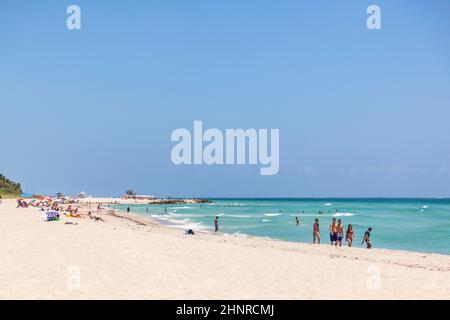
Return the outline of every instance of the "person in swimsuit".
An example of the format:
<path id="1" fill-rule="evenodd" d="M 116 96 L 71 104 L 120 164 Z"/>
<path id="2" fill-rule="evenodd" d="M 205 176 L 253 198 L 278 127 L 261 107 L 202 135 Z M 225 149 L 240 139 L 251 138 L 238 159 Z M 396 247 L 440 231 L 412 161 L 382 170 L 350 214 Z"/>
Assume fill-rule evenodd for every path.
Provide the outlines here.
<path id="1" fill-rule="evenodd" d="M 218 221 L 219 217 L 217 215 L 214 220 L 215 232 L 218 232 L 219 228 L 219 224 Z"/>
<path id="2" fill-rule="evenodd" d="M 343 234 L 343 229 L 342 220 L 340 219 L 338 220 L 337 229 L 337 233 L 338 233 L 337 237 L 337 241 L 335 243 L 336 247 L 338 244 L 341 248 L 342 244 L 342 240 L 344 235 Z"/>
<path id="3" fill-rule="evenodd" d="M 295 217 L 296 221 L 296 225 L 299 226 L 300 222 L 299 218 L 297 217 Z"/>
<path id="4" fill-rule="evenodd" d="M 364 243 L 366 244 L 366 248 L 369 249 L 372 247 L 371 241 L 370 238 L 372 229 L 370 226 L 366 232 L 365 232 L 362 243 L 363 245 Z"/>
<path id="5" fill-rule="evenodd" d="M 338 238 L 337 228 L 336 219 L 337 218 L 333 218 L 329 228 L 330 235 L 330 239 L 331 245 L 334 245 Z"/>
<path id="6" fill-rule="evenodd" d="M 318 240 L 318 244 L 320 244 L 320 232 L 319 225 L 319 221 L 316 217 L 313 227 L 313 241 L 314 245 L 316 243 L 316 239 Z"/>
<path id="7" fill-rule="evenodd" d="M 348 247 L 352 247 L 353 240 L 354 236 L 354 232 L 353 229 L 352 224 L 349 224 L 346 233 L 346 240 L 348 243 Z"/>

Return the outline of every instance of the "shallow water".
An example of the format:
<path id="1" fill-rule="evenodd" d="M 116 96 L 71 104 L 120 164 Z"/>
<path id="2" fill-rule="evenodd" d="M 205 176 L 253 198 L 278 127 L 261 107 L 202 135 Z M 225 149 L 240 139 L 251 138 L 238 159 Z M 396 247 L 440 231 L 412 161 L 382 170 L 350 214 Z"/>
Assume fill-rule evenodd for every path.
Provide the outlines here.
<path id="1" fill-rule="evenodd" d="M 209 204 L 177 205 L 132 205 L 132 212 L 153 217 L 166 224 L 184 229 L 189 228 L 196 230 L 214 230 L 213 221 L 215 216 L 219 216 L 221 232 L 232 234 L 244 234 L 284 240 L 303 242 L 311 242 L 312 226 L 315 218 L 319 218 L 322 243 L 327 243 L 329 239 L 328 227 L 333 216 L 344 221 L 344 229 L 349 224 L 353 225 L 355 232 L 354 246 L 360 246 L 363 234 L 369 226 L 373 228 L 372 235 L 373 247 L 450 254 L 450 199 L 211 199 L 213 203 Z M 296 226 L 295 219 L 296 215 L 300 220 L 300 226 Z M 123 210 L 128 206 L 122 205 L 118 209 Z"/>

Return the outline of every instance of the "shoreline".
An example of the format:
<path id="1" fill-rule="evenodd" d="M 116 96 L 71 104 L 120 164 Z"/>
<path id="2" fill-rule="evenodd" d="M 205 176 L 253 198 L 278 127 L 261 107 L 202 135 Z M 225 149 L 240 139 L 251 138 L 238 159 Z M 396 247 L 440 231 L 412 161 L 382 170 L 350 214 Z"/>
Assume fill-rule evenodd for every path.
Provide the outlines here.
<path id="1" fill-rule="evenodd" d="M 438 257 L 446 258 L 450 259 L 450 255 L 439 253 L 424 252 L 416 251 L 395 249 L 375 248 L 369 249 L 357 247 L 350 247 L 346 246 L 338 247 L 332 246 L 328 243 L 315 244 L 303 242 L 297 242 L 267 237 L 250 235 L 243 233 L 236 235 L 228 233 L 224 233 L 220 232 L 216 234 L 212 231 L 204 230 L 198 230 L 200 231 L 195 231 L 196 235 L 201 234 L 210 237 L 222 237 L 227 240 L 234 239 L 245 239 L 257 242 L 273 242 L 281 244 L 285 244 L 290 247 L 300 246 L 298 247 L 300 253 L 301 249 L 309 248 L 328 248 L 332 250 L 338 250 L 342 252 L 329 252 L 345 258 L 345 250 L 367 252 L 376 252 L 376 253 L 393 255 L 398 254 L 411 254 L 419 256 L 423 258 L 428 255 Z M 183 231 L 183 229 L 164 224 L 159 222 L 154 217 L 146 217 L 137 213 L 129 212 L 131 213 L 124 212 L 120 210 L 113 214 L 115 217 L 128 220 L 143 226 L 156 226 L 171 232 L 175 231 Z M 432 270 L 445 271 L 450 271 L 450 264 L 446 267 L 435 266 Z M 414 265 L 406 264 L 403 266 L 414 267 Z M 422 268 L 422 266 L 417 265 L 417 267 Z M 368 261 L 373 261 L 369 259 L 365 259 Z"/>
<path id="2" fill-rule="evenodd" d="M 132 212 L 128 213 L 122 210 L 117 210 L 117 212 L 128 215 L 133 216 L 136 218 L 143 219 L 143 221 L 147 220 L 151 222 L 167 228 L 180 230 L 184 230 L 187 228 L 183 228 L 184 224 L 178 224 L 176 220 L 167 220 L 172 223 L 165 223 L 164 220 L 152 217 L 147 217 L 143 214 Z M 289 243 L 296 244 L 313 245 L 311 242 L 293 241 L 270 237 L 268 236 L 262 236 L 252 235 L 245 233 L 234 234 L 230 233 L 219 232 L 219 235 L 234 237 L 243 237 L 276 241 L 284 242 Z M 402 249 L 396 249 L 377 247 L 370 249 L 368 249 L 356 246 L 354 246 L 350 249 L 373 250 L 383 250 L 408 253 L 440 255 L 450 257 L 450 254 L 443 253 L 439 252 L 433 252 L 412 250 Z M 207 226 L 202 224 L 203 229 L 194 230 L 195 233 L 199 233 L 214 234 L 212 227 L 208 228 Z M 325 246 L 332 247 L 328 242 L 323 242 L 320 246 Z M 347 248 L 349 247 L 343 244 L 341 248 Z M 191 221 L 194 223 L 198 223 L 201 224 L 200 222 Z"/>
<path id="3" fill-rule="evenodd" d="M 0 282 L 4 285 L 0 292 L 0 298 L 77 299 L 450 299 L 450 257 L 439 254 L 427 254 L 400 250 L 335 247 L 326 244 L 316 245 L 250 236 L 237 236 L 204 232 L 198 232 L 194 235 L 185 235 L 183 230 L 158 224 L 152 218 L 116 210 L 114 215 L 104 211 L 93 215 L 101 217 L 103 221 L 90 220 L 86 213 L 93 210 L 87 203 L 81 204 L 80 211 L 84 218 L 69 218 L 62 216 L 60 221 L 43 222 L 36 208 L 16 209 L 13 200 L 5 200 L 0 207 L 0 231 L 4 239 L 0 244 Z M 73 271 L 79 270 L 80 280 L 79 288 L 70 288 Z M 330 286 L 340 289 L 330 291 Z"/>

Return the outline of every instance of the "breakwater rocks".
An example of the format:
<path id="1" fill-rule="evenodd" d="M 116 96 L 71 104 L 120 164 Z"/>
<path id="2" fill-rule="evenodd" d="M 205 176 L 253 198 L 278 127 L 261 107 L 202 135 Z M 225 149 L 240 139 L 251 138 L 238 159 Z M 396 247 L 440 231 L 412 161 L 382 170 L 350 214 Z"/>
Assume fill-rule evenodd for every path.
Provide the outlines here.
<path id="1" fill-rule="evenodd" d="M 207 199 L 157 199 L 159 200 L 155 200 L 148 203 L 151 204 L 155 204 L 157 205 L 166 204 L 170 205 L 175 204 L 192 204 L 211 203 L 211 201 Z"/>

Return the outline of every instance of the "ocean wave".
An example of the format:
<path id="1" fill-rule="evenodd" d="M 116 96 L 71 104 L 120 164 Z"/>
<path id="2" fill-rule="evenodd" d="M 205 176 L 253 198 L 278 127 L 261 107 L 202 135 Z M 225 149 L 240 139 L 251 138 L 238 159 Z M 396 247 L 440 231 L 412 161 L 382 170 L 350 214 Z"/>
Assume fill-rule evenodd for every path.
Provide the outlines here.
<path id="1" fill-rule="evenodd" d="M 289 216 L 294 217 L 317 217 L 319 214 L 317 213 L 300 213 L 298 214 L 289 214 Z M 330 213 L 323 213 L 319 215 L 323 216 L 326 216 Z"/>
<path id="2" fill-rule="evenodd" d="M 189 219 L 182 219 L 180 220 L 172 219 L 165 217 L 158 217 L 155 219 L 161 220 L 164 225 L 174 228 L 179 229 L 188 230 L 186 229 L 199 230 L 204 230 L 209 229 L 201 223 L 199 222 L 195 222 Z"/>
<path id="3" fill-rule="evenodd" d="M 253 217 L 250 215 L 234 214 L 223 214 L 223 213 L 218 216 L 224 216 L 234 218 L 249 218 Z"/>
<path id="4" fill-rule="evenodd" d="M 326 203 L 326 204 L 323 205 L 325 206 L 330 206 L 334 205 L 330 203 Z"/>
<path id="5" fill-rule="evenodd" d="M 186 210 L 195 209 L 194 207 L 182 206 L 180 207 L 171 207 L 168 209 L 182 209 Z"/>
<path id="6" fill-rule="evenodd" d="M 273 217 L 282 215 L 282 213 L 268 213 L 264 214 L 264 216 Z"/>
<path id="7" fill-rule="evenodd" d="M 204 218 L 209 217 L 209 215 L 203 214 L 191 214 L 173 213 L 169 213 L 169 216 L 174 217 L 194 218 Z"/>
<path id="8" fill-rule="evenodd" d="M 350 213 L 336 213 L 331 216 L 336 217 L 343 217 L 341 216 L 348 217 L 353 216 L 356 214 Z"/>
<path id="9" fill-rule="evenodd" d="M 262 219 L 262 222 L 271 222 L 271 220 L 269 219 Z"/>

